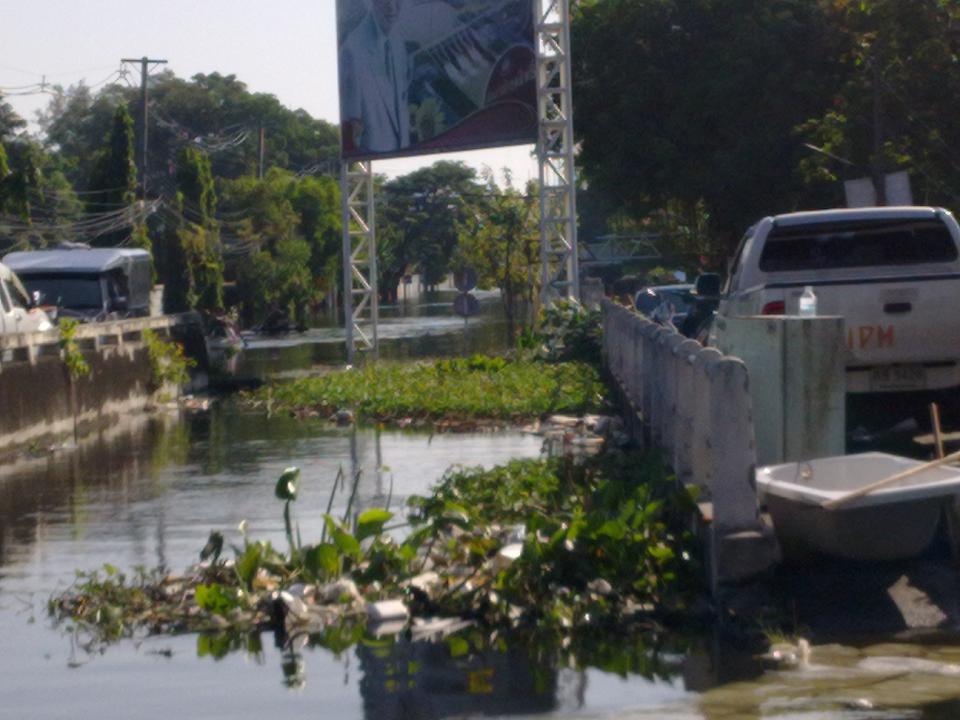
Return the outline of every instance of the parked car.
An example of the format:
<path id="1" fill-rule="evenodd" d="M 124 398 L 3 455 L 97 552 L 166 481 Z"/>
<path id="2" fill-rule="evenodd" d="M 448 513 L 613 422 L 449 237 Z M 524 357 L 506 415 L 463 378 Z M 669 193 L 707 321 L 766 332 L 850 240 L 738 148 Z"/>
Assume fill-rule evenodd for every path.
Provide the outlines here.
<path id="1" fill-rule="evenodd" d="M 815 295 L 817 314 L 846 318 L 847 390 L 852 396 L 897 393 L 926 393 L 926 398 L 945 395 L 955 405 L 960 389 L 960 315 L 950 310 L 960 296 L 960 226 L 948 210 L 930 207 L 880 207 L 791 213 L 763 218 L 745 233 L 734 256 L 722 294 L 711 340 L 721 342 L 726 318 L 756 315 L 797 314 L 800 297 L 808 286 Z"/>
<path id="2" fill-rule="evenodd" d="M 35 332 L 41 332 L 53 328 L 49 317 L 44 311 L 33 304 L 26 289 L 13 271 L 4 264 L 0 264 L 0 334 Z"/>
<path id="3" fill-rule="evenodd" d="M 647 286 L 640 289 L 634 297 L 634 305 L 637 310 L 653 320 L 662 324 L 670 323 L 679 328 L 690 310 L 692 303 L 691 292 L 694 288 L 694 284 L 672 284 L 668 285 Z"/>
<path id="4" fill-rule="evenodd" d="M 49 309 L 51 315 L 94 321 L 148 315 L 152 280 L 151 255 L 144 249 L 79 247 L 79 248 L 15 252 L 4 256 L 4 262 L 17 273 L 36 304 Z"/>

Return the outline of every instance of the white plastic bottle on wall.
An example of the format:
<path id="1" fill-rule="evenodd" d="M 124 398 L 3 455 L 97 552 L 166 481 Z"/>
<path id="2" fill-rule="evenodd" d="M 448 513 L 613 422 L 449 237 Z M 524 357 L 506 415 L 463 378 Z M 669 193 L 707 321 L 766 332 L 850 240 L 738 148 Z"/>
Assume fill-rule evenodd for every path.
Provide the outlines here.
<path id="1" fill-rule="evenodd" d="M 799 299 L 799 315 L 803 317 L 812 317 L 817 315 L 817 298 L 812 286 L 807 285 Z"/>

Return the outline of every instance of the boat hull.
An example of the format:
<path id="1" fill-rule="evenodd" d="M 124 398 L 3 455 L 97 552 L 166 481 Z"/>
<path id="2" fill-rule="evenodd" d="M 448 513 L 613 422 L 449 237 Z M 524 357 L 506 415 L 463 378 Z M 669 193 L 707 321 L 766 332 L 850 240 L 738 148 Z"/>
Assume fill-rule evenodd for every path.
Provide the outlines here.
<path id="1" fill-rule="evenodd" d="M 858 561 L 888 561 L 912 558 L 922 554 L 930 545 L 936 533 L 946 500 L 942 498 L 931 498 L 898 504 L 890 504 L 832 511 L 790 499 L 767 495 L 766 503 L 785 557 L 788 561 L 799 561 L 814 553 Z M 885 527 L 888 531 L 877 531 Z"/>
<path id="2" fill-rule="evenodd" d="M 865 454 L 819 459 L 804 463 L 791 463 L 757 469 L 757 486 L 761 503 L 769 513 L 786 559 L 795 562 L 815 553 L 857 561 L 887 561 L 907 559 L 920 555 L 929 547 L 937 531 L 944 510 L 951 508 L 960 492 L 960 470 L 947 467 L 935 468 L 831 510 L 824 509 L 821 503 L 838 498 L 853 490 L 923 463 L 906 458 L 880 453 Z"/>

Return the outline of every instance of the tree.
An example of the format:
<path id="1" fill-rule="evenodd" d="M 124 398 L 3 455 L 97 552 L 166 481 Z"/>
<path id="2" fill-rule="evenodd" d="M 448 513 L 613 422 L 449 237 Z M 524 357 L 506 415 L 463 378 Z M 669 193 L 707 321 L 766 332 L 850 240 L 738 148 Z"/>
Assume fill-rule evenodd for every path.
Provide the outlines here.
<path id="1" fill-rule="evenodd" d="M 576 133 L 582 147 L 578 158 L 590 187 L 613 198 L 637 218 L 676 199 L 691 208 L 702 199 L 721 247 L 727 248 L 755 218 L 810 202 L 811 190 L 794 170 L 806 151 L 793 128 L 824 106 L 837 82 L 831 60 L 838 40 L 813 0 L 593 0 L 579 4 L 572 28 Z"/>
<path id="2" fill-rule="evenodd" d="M 96 158 L 115 119 L 117 108 L 122 104 L 135 101 L 133 91 L 110 84 L 95 96 L 83 82 L 65 89 L 59 86 L 54 86 L 54 94 L 47 108 L 39 116 L 39 123 L 44 135 L 44 145 L 56 160 L 58 167 L 77 190 L 86 191 L 94 173 L 91 161 Z"/>
<path id="3" fill-rule="evenodd" d="M 309 267 L 314 279 L 314 284 L 326 294 L 336 292 L 342 238 L 341 230 L 342 226 L 339 183 L 333 177 L 316 177 L 308 176 L 299 179 L 292 185 L 290 195 L 292 207 L 299 216 L 297 232 L 308 243 L 310 250 Z"/>
<path id="4" fill-rule="evenodd" d="M 223 311 L 223 266 L 218 227 L 215 217 L 216 198 L 209 160 L 205 154 L 196 149 L 187 147 L 179 154 L 177 168 L 177 213 L 173 220 L 175 231 L 168 235 L 168 245 L 162 275 L 165 287 L 164 305 L 168 312 L 196 309 L 211 312 Z"/>
<path id="5" fill-rule="evenodd" d="M 93 172 L 88 186 L 89 198 L 86 211 L 91 214 L 115 214 L 124 209 L 129 209 L 136 201 L 137 172 L 134 157 L 134 140 L 133 121 L 125 105 L 120 104 L 115 110 L 106 146 L 97 152 L 94 162 Z M 117 246 L 130 237 L 129 225 L 105 231 L 94 237 L 94 244 L 107 247 Z"/>
<path id="6" fill-rule="evenodd" d="M 472 215 L 472 206 L 486 191 L 476 181 L 476 172 L 461 162 L 441 161 L 383 184 L 382 215 L 377 219 L 378 236 L 385 236 L 388 241 L 378 259 L 382 261 L 379 266 L 383 300 L 395 300 L 398 283 L 410 266 L 415 266 L 420 273 L 422 282 L 428 287 L 436 284 L 450 271 L 451 259 L 459 239 L 459 229 Z"/>
<path id="7" fill-rule="evenodd" d="M 184 147 L 192 146 L 209 154 L 213 176 L 233 178 L 257 173 L 259 163 L 259 130 L 264 129 L 266 161 L 268 165 L 310 174 L 333 172 L 339 149 L 339 135 L 336 125 L 312 117 L 304 111 L 287 109 L 272 95 L 251 92 L 233 75 L 199 74 L 186 81 L 167 70 L 150 77 L 149 146 L 148 191 L 172 200 L 176 192 L 170 177 L 179 153 Z M 40 121 L 49 149 L 57 153 L 61 168 L 78 189 L 83 190 L 91 172 L 90 161 L 107 131 L 115 108 L 121 103 L 133 107 L 137 128 L 140 120 L 139 89 L 110 84 L 94 95 L 83 83 L 65 90 L 59 87 Z"/>
<path id="8" fill-rule="evenodd" d="M 241 316 L 244 323 L 250 325 L 272 313 L 281 313 L 294 318 L 299 326 L 305 327 L 309 308 L 320 299 L 325 288 L 324 279 L 335 265 L 339 249 L 340 218 L 338 185 L 331 178 L 295 177 L 290 173 L 273 167 L 262 180 L 248 176 L 222 182 L 222 209 L 225 215 L 240 218 L 230 223 L 232 244 L 245 252 L 236 263 L 237 290 L 241 303 Z"/>
<path id="9" fill-rule="evenodd" d="M 477 271 L 480 287 L 499 287 L 506 316 L 508 338 L 512 343 L 520 326 L 528 324 L 536 314 L 536 308 L 541 282 L 538 199 L 536 189 L 532 184 L 524 195 L 509 186 L 502 190 L 489 177 L 485 197 L 475 205 L 473 215 L 460 226 L 459 244 L 455 262 L 461 267 L 472 267 Z"/>
<path id="10" fill-rule="evenodd" d="M 889 0 L 856 3 L 843 0 L 821 0 L 828 21 L 841 35 L 843 43 L 833 59 L 844 81 L 827 104 L 800 128 L 801 137 L 825 152 L 808 155 L 802 166 L 809 180 L 833 182 L 837 201 L 843 201 L 838 179 L 871 175 L 882 193 L 882 174 L 897 170 L 909 171 L 917 200 L 923 204 L 955 204 L 960 170 L 952 155 L 960 139 L 960 129 L 953 120 L 960 83 L 960 38 L 957 34 L 960 5 L 936 0 L 920 0 L 908 3 Z"/>
<path id="11" fill-rule="evenodd" d="M 3 99 L 3 94 L 0 92 L 0 142 L 6 139 L 12 138 L 17 132 L 26 126 L 25 120 L 16 113 L 12 106 Z"/>
<path id="12" fill-rule="evenodd" d="M 0 201 L 5 212 L 18 218 L 29 226 L 32 222 L 33 201 L 38 197 L 41 180 L 39 165 L 41 158 L 39 150 L 34 144 L 27 140 L 19 140 L 8 145 L 9 153 L 7 157 L 8 171 L 2 182 L 3 186 L 0 192 Z"/>

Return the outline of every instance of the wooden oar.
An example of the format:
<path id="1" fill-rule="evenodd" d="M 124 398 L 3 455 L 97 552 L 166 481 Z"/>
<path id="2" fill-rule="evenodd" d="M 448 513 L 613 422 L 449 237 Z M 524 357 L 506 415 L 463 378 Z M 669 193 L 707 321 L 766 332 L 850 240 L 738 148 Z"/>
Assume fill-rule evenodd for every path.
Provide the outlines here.
<path id="1" fill-rule="evenodd" d="M 944 449 L 942 431 L 940 422 L 939 409 L 937 403 L 930 403 L 931 425 L 935 443 L 935 447 L 937 452 L 937 459 L 944 458 Z"/>
<path id="2" fill-rule="evenodd" d="M 821 507 L 828 510 L 832 510 L 860 497 L 864 496 L 874 491 L 893 484 L 900 480 L 904 479 L 942 465 L 960 460 L 960 450 L 943 457 L 898 473 L 883 479 L 864 486 L 839 497 L 822 503 Z"/>

